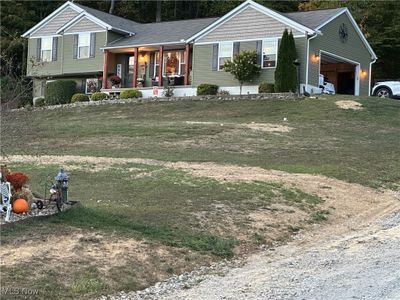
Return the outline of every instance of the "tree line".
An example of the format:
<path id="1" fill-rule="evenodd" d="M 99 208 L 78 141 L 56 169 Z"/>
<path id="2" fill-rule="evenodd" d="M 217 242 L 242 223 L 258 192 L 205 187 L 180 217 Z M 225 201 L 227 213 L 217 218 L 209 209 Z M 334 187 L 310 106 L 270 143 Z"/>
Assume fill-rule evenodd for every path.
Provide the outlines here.
<path id="1" fill-rule="evenodd" d="M 298 1 L 281 1 L 257 0 L 257 2 L 265 6 L 281 12 L 291 12 L 327 8 L 348 7 L 379 58 L 377 62 L 373 67 L 373 75 L 375 79 L 400 78 L 400 60 L 397 56 L 400 52 L 400 1 L 378 1 L 374 0 L 352 1 L 322 1 L 318 0 Z M 74 2 L 142 23 L 188 19 L 192 18 L 213 17 L 222 16 L 244 1 L 180 1 L 174 0 L 164 1 L 160 0 L 152 1 L 112 0 L 92 1 L 76 0 Z M 0 41 L 1 45 L 1 62 L 2 66 L 8 61 L 16 75 L 24 75 L 26 62 L 26 41 L 20 35 L 39 22 L 65 2 L 63 1 L 50 1 L 46 0 L 30 1 L 10 1 L 0 1 L 1 9 Z M 1 68 L 1 76 L 5 75 L 4 68 Z"/>

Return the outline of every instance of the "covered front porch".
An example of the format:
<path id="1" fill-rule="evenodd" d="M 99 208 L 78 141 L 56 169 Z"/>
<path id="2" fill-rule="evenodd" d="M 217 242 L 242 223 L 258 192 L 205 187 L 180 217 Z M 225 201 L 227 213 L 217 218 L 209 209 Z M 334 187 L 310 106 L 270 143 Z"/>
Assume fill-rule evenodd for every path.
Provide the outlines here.
<path id="1" fill-rule="evenodd" d="M 142 88 L 150 88 L 156 86 L 187 86 L 191 84 L 190 79 L 190 73 L 192 62 L 192 48 L 190 44 L 171 44 L 169 45 L 152 45 L 136 47 L 112 48 L 112 47 L 104 49 L 104 58 L 102 82 L 102 90 L 105 91 L 111 89 Z"/>

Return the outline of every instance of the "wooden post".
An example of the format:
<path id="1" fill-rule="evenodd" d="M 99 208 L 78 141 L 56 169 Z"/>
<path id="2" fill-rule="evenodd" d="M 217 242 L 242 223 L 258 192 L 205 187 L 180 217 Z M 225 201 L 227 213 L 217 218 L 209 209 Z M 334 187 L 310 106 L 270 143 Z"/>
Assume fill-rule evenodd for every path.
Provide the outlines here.
<path id="1" fill-rule="evenodd" d="M 137 86 L 137 78 L 138 62 L 138 57 L 139 53 L 138 48 L 134 48 L 134 58 L 133 75 L 133 87 L 136 88 Z"/>
<path id="2" fill-rule="evenodd" d="M 185 67 L 184 78 L 184 85 L 189 85 L 190 83 L 189 77 L 190 75 L 189 62 L 189 58 L 190 44 L 186 44 L 186 48 L 184 54 Z"/>
<path id="3" fill-rule="evenodd" d="M 107 85 L 108 85 L 107 81 L 108 77 L 108 62 L 109 54 L 108 50 L 104 50 L 103 68 L 103 84 L 102 88 L 105 89 L 109 88 L 108 87 Z"/>
<path id="4" fill-rule="evenodd" d="M 163 72 L 163 57 L 164 47 L 162 46 L 160 46 L 159 51 L 159 64 L 158 81 L 158 85 L 160 88 L 163 84 L 163 80 L 162 76 Z"/>

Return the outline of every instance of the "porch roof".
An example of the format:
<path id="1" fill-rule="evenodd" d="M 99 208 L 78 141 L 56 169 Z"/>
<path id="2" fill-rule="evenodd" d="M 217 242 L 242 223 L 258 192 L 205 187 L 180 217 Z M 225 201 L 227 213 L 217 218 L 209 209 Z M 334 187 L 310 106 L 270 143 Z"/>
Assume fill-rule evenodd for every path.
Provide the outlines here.
<path id="1" fill-rule="evenodd" d="M 203 18 L 199 19 L 193 19 L 176 21 L 141 24 L 137 24 L 135 27 L 135 35 L 131 36 L 127 36 L 107 44 L 107 45 L 104 49 L 136 47 L 154 45 L 183 44 L 189 38 L 214 22 L 217 18 Z"/>

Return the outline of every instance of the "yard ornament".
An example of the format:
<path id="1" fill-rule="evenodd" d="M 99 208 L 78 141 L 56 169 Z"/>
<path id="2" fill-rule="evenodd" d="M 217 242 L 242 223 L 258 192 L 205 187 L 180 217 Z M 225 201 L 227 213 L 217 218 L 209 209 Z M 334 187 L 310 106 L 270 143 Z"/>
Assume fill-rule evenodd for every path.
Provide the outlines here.
<path id="1" fill-rule="evenodd" d="M 0 172 L 0 188 L 1 200 L 0 207 L 1 211 L 6 213 L 5 220 L 7 223 L 10 219 L 11 211 L 12 211 L 11 200 L 11 186 L 9 182 L 4 182 L 2 176 L 2 172 Z"/>

